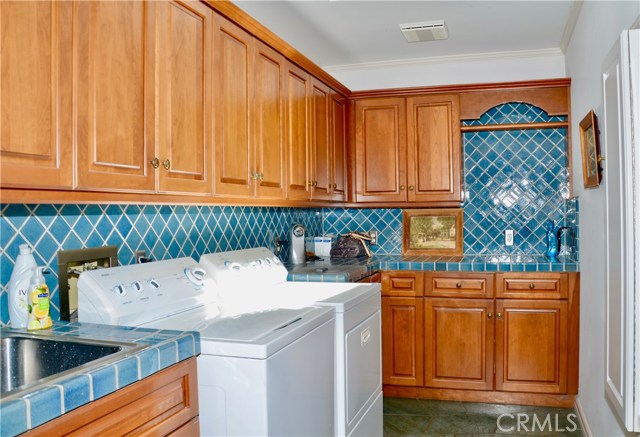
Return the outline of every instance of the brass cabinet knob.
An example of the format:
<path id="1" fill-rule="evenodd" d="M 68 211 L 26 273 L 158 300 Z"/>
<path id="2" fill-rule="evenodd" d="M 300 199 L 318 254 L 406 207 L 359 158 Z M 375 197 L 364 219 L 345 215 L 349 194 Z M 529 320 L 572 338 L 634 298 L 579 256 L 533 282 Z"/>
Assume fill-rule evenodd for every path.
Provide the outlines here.
<path id="1" fill-rule="evenodd" d="M 165 159 L 162 163 L 162 165 L 165 170 L 169 170 L 171 165 L 169 159 Z"/>
<path id="2" fill-rule="evenodd" d="M 405 185 L 400 185 L 399 190 L 400 188 L 400 192 L 401 191 L 405 190 Z"/>
<path id="3" fill-rule="evenodd" d="M 313 181 L 308 181 L 308 183 L 307 183 L 309 187 L 313 187 Z"/>
<path id="4" fill-rule="evenodd" d="M 337 189 L 337 185 L 335 182 L 332 187 L 333 189 Z"/>
<path id="5" fill-rule="evenodd" d="M 317 187 L 318 182 L 317 181 L 313 181 L 313 187 Z"/>
<path id="6" fill-rule="evenodd" d="M 459 282 L 457 283 L 456 284 L 456 288 L 460 289 L 462 286 L 463 285 Z"/>
<path id="7" fill-rule="evenodd" d="M 530 283 L 529 285 L 529 289 L 535 289 L 535 285 L 534 283 Z"/>
<path id="8" fill-rule="evenodd" d="M 493 318 L 493 314 L 490 312 L 488 313 L 487 314 L 487 319 L 491 320 Z"/>
<path id="9" fill-rule="evenodd" d="M 408 187 L 409 191 L 413 191 L 414 190 L 414 186 L 412 185 L 411 185 Z"/>
<path id="10" fill-rule="evenodd" d="M 496 315 L 497 319 L 502 320 L 503 316 L 504 315 L 500 312 L 499 311 Z"/>
<path id="11" fill-rule="evenodd" d="M 263 180 L 264 178 L 264 173 L 260 172 L 258 175 L 259 180 Z"/>
<path id="12" fill-rule="evenodd" d="M 155 170 L 156 169 L 158 168 L 160 164 L 160 160 L 156 157 L 155 157 L 149 162 Z"/>

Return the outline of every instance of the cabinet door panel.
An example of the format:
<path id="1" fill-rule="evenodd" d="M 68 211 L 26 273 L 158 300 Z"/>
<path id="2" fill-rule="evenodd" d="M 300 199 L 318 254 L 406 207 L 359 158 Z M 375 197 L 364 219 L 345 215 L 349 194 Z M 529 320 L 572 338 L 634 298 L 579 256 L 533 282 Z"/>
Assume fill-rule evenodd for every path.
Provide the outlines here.
<path id="1" fill-rule="evenodd" d="M 316 199 L 331 200 L 330 162 L 331 160 L 330 150 L 329 123 L 329 98 L 331 90 L 322 83 L 315 79 L 311 79 L 311 154 L 310 158 L 311 172 L 311 178 L 313 183 L 312 190 L 312 198 Z"/>
<path id="2" fill-rule="evenodd" d="M 211 107 L 211 69 L 212 11 L 201 3 L 173 1 L 160 3 L 159 19 L 161 46 L 159 63 L 160 75 L 159 90 L 160 88 L 159 158 L 162 163 L 169 161 L 168 169 L 161 165 L 159 172 L 159 187 L 161 191 L 171 191 L 210 194 L 212 189 L 211 185 L 211 124 L 209 111 Z"/>
<path id="3" fill-rule="evenodd" d="M 331 173 L 333 182 L 332 189 L 332 201 L 346 201 L 347 179 L 347 151 L 346 128 L 346 100 L 337 94 L 332 93 L 330 102 L 331 108 L 331 123 L 330 132 L 331 138 L 332 166 Z"/>
<path id="4" fill-rule="evenodd" d="M 423 378 L 423 304 L 421 298 L 382 297 L 382 312 L 383 324 L 382 328 L 383 384 L 410 386 L 422 386 Z"/>
<path id="5" fill-rule="evenodd" d="M 284 78 L 284 56 L 257 40 L 254 40 L 255 47 L 254 68 L 253 120 L 254 128 L 253 140 L 255 145 L 257 172 L 261 174 L 258 187 L 258 196 L 263 197 L 286 198 L 286 154 L 284 134 L 284 98 L 283 94 Z"/>
<path id="6" fill-rule="evenodd" d="M 309 167 L 309 104 L 308 100 L 309 90 L 309 75 L 305 72 L 287 61 L 285 74 L 286 106 L 286 136 L 288 161 L 287 181 L 288 187 L 288 198 L 295 200 L 306 200 L 310 198 L 311 194 Z"/>
<path id="7" fill-rule="evenodd" d="M 406 189 L 406 123 L 405 98 L 384 98 L 360 100 L 356 102 L 356 198 L 356 202 L 403 201 L 407 200 Z"/>
<path id="8" fill-rule="evenodd" d="M 0 64 L 2 68 L 0 79 L 0 153 L 2 168 L 0 179 L 2 186 L 42 187 L 49 188 L 71 188 L 73 171 L 72 158 L 71 111 L 72 86 L 70 79 L 72 72 L 72 30 L 70 25 L 72 10 L 70 2 L 41 1 L 37 2 L 1 1 L 0 6 Z"/>
<path id="9" fill-rule="evenodd" d="M 459 113 L 459 101 L 457 95 L 435 95 L 407 98 L 408 116 L 408 129 L 407 148 L 409 196 L 409 201 L 461 201 L 461 148 Z"/>
<path id="10" fill-rule="evenodd" d="M 426 387 L 461 389 L 489 390 L 493 389 L 493 342 L 494 334 L 493 311 L 493 300 L 485 299 L 453 299 L 425 298 L 425 378 L 424 382 Z"/>
<path id="11" fill-rule="evenodd" d="M 222 17 L 217 17 L 215 36 L 216 68 L 216 92 L 214 97 L 215 103 L 216 130 L 215 159 L 216 173 L 215 194 L 224 195 L 253 196 L 255 189 L 254 179 L 255 167 L 250 135 L 251 79 L 252 48 L 253 38 L 246 32 Z"/>
<path id="12" fill-rule="evenodd" d="M 567 301 L 505 300 L 498 299 L 496 305 L 496 390 L 547 393 L 567 393 L 567 343 L 568 334 L 567 319 Z"/>
<path id="13" fill-rule="evenodd" d="M 78 186 L 82 188 L 139 190 L 153 190 L 155 186 L 155 173 L 149 162 L 155 149 L 155 62 L 154 58 L 155 28 L 155 2 L 128 1 L 110 2 L 74 2 L 74 44 L 76 56 L 76 127 Z"/>

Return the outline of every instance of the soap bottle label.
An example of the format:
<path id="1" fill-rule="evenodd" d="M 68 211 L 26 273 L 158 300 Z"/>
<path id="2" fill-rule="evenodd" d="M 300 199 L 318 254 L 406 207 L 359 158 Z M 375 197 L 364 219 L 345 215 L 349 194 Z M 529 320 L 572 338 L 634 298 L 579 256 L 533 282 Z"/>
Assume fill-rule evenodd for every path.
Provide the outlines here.
<path id="1" fill-rule="evenodd" d="M 29 320 L 27 328 L 29 330 L 39 330 L 48 328 L 52 326 L 52 322 L 49 313 L 50 306 L 48 286 L 44 282 L 31 291 L 29 310 Z"/>

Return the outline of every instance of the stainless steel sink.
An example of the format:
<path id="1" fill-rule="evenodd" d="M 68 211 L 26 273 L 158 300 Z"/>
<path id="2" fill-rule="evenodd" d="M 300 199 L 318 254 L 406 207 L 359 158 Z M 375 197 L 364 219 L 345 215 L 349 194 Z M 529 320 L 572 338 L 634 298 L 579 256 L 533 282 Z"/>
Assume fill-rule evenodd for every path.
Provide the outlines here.
<path id="1" fill-rule="evenodd" d="M 58 335 L 18 333 L 2 330 L 0 342 L 0 355 L 1 395 L 4 400 L 10 397 L 14 397 L 41 384 L 48 383 L 54 380 L 102 363 L 113 360 L 141 349 L 147 346 L 133 343 L 83 339 Z"/>

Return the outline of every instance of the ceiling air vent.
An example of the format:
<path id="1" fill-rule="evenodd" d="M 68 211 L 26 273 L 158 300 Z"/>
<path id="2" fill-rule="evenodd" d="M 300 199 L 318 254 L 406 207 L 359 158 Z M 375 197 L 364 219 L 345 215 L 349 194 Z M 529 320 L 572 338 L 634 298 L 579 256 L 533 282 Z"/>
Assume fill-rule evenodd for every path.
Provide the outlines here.
<path id="1" fill-rule="evenodd" d="M 448 31 L 444 20 L 437 20 L 435 21 L 401 24 L 400 27 L 403 34 L 408 42 L 416 42 L 440 40 L 448 39 Z"/>

